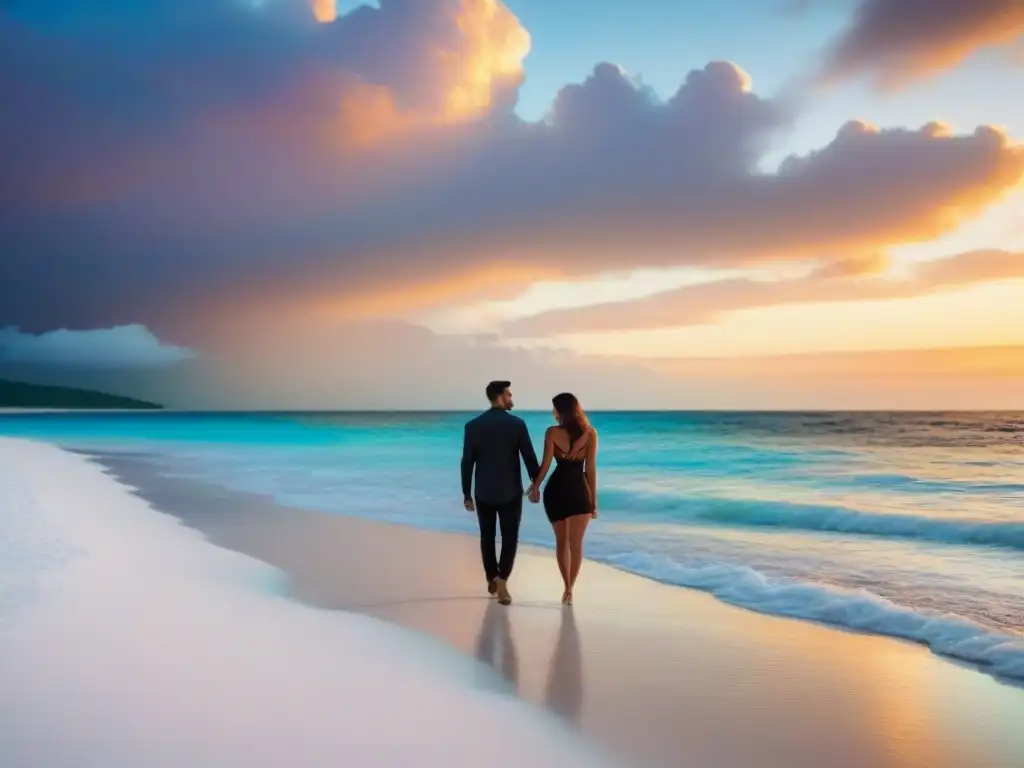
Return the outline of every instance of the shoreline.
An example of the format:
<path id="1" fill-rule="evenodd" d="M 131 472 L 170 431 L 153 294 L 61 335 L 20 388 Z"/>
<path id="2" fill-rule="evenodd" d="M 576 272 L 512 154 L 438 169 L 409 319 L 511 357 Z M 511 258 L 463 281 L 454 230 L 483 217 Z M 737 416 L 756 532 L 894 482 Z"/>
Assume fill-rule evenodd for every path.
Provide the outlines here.
<path id="1" fill-rule="evenodd" d="M 547 550 L 522 545 L 511 584 L 517 602 L 507 610 L 486 599 L 475 538 L 464 534 L 436 532 L 285 507 L 264 498 L 165 476 L 147 462 L 130 456 L 86 452 L 160 511 L 175 517 L 219 547 L 236 550 L 274 566 L 289 576 L 288 594 L 314 606 L 360 612 L 430 635 L 497 668 L 521 697 L 561 715 L 591 741 L 634 764 L 731 766 L 750 764 L 791 767 L 829 765 L 838 768 L 959 768 L 1016 766 L 1024 762 L 1024 739 L 1011 724 L 1024 718 L 1024 692 L 960 662 L 940 657 L 921 644 L 801 620 L 772 616 L 723 603 L 709 593 L 671 586 L 591 561 L 585 563 L 574 609 L 560 607 L 557 572 Z M 905 733 L 893 734 L 871 719 L 895 712 Z M 972 731 L 961 724 L 980 720 L 986 727 Z M 937 696 L 934 689 L 948 690 L 949 698 Z"/>
<path id="2" fill-rule="evenodd" d="M 990 676 L 1002 684 L 1024 690 L 1024 637 L 977 622 L 971 618 L 955 614 L 924 613 L 888 600 L 880 595 L 851 589 L 833 589 L 827 583 L 769 584 L 746 578 L 761 576 L 756 571 L 744 572 L 675 575 L 644 561 L 626 563 L 602 550 L 599 542 L 589 552 L 599 552 L 587 560 L 663 585 L 711 595 L 720 602 L 765 616 L 786 618 L 861 635 L 890 638 L 920 646 L 944 660 Z M 412 521 L 397 522 L 418 531 L 476 537 L 457 526 L 424 526 Z M 524 533 L 519 548 L 534 547 L 538 554 L 551 556 L 553 544 L 540 541 L 535 534 Z M 143 456 L 139 451 L 83 450 L 84 455 L 103 455 L 111 458 Z M 832 530 L 796 529 L 802 533 L 828 533 Z M 380 523 L 384 521 L 357 515 L 352 518 Z M 743 590 L 734 589 L 736 580 L 743 580 Z M 344 510 L 332 510 L 329 515 L 345 515 Z M 305 511 L 323 511 L 304 506 Z M 159 462 L 159 453 L 152 457 Z"/>

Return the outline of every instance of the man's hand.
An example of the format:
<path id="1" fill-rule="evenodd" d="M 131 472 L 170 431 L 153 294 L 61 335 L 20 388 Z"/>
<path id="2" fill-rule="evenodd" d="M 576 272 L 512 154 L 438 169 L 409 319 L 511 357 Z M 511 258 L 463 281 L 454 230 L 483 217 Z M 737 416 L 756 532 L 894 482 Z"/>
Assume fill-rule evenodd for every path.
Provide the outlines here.
<path id="1" fill-rule="evenodd" d="M 535 486 L 531 486 L 529 490 L 527 495 L 530 502 L 535 504 L 539 502 L 541 497 L 540 489 Z"/>
<path id="2" fill-rule="evenodd" d="M 466 511 L 471 512 L 475 512 L 475 506 L 474 502 L 472 498 L 464 498 L 464 507 Z"/>

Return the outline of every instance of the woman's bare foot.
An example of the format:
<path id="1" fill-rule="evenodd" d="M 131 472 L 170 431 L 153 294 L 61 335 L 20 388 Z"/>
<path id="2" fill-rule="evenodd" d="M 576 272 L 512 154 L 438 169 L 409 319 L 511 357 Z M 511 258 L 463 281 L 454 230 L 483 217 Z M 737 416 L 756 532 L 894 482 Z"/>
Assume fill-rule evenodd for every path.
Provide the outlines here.
<path id="1" fill-rule="evenodd" d="M 571 605 L 572 595 L 571 590 L 567 589 L 563 593 L 561 603 L 562 601 L 562 605 Z"/>

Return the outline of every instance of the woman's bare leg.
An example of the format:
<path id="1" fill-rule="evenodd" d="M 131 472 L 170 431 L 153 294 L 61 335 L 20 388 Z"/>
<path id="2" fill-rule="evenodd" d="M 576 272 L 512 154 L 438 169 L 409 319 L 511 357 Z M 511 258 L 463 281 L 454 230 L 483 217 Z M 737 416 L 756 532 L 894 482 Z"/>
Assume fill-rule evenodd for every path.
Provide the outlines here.
<path id="1" fill-rule="evenodd" d="M 569 542 L 569 520 L 561 520 L 553 523 L 556 547 L 556 558 L 563 581 L 564 589 L 562 602 L 566 603 L 566 596 L 570 594 L 570 579 L 571 557 Z"/>
<path id="2" fill-rule="evenodd" d="M 582 565 L 583 555 L 583 539 L 591 517 L 589 514 L 581 514 L 567 518 L 570 555 L 569 578 L 568 582 L 570 594 L 577 579 Z"/>

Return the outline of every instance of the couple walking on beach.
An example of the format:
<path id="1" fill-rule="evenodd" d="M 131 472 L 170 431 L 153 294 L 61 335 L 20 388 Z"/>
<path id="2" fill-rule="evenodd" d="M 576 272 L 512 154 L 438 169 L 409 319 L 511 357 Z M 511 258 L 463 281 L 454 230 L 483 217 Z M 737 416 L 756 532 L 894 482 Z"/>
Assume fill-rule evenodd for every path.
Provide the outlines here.
<path id="1" fill-rule="evenodd" d="M 513 568 L 518 542 L 524 494 L 534 505 L 541 500 L 541 486 L 554 460 L 556 467 L 543 491 L 545 513 L 553 527 L 557 562 L 563 583 L 562 604 L 572 605 L 574 586 L 582 564 L 583 540 L 589 521 L 597 516 L 597 485 L 596 462 L 598 439 L 576 397 L 569 393 L 558 394 L 552 401 L 555 424 L 545 432 L 543 460 L 539 463 L 525 422 L 510 413 L 513 403 L 510 381 L 493 381 L 486 386 L 486 395 L 491 408 L 465 425 L 461 473 L 465 509 L 478 516 L 483 565 L 489 591 L 503 606 L 512 602 L 507 583 Z M 525 465 L 532 484 L 523 491 L 520 458 Z M 500 527 L 502 541 L 500 559 L 496 554 L 496 531 Z"/>

